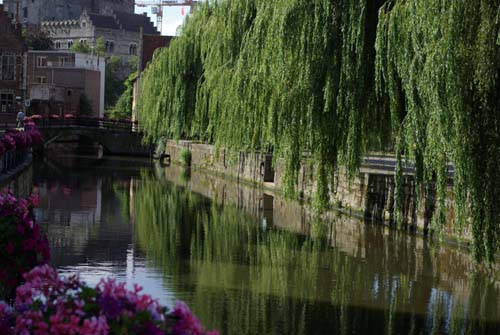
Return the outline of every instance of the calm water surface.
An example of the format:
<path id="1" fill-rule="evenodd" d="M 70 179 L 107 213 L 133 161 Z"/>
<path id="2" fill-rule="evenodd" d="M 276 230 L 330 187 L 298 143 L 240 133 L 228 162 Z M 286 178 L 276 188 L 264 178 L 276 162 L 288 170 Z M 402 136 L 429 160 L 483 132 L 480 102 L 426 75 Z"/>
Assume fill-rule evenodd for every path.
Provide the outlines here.
<path id="1" fill-rule="evenodd" d="M 34 189 L 40 193 L 41 202 L 34 215 L 47 230 L 52 250 L 52 263 L 64 274 L 79 272 L 85 281 L 94 285 L 102 276 L 111 276 L 130 284 L 139 283 L 145 290 L 170 307 L 176 300 L 185 300 L 208 328 L 218 328 L 222 334 L 500 334 L 499 283 L 491 276 L 474 273 L 467 253 L 452 247 L 434 247 L 421 238 L 391 231 L 386 228 L 363 224 L 355 219 L 339 216 L 325 222 L 311 220 L 304 209 L 298 204 L 211 176 L 182 170 L 178 167 L 154 168 L 141 161 L 119 160 L 95 160 L 71 157 L 34 165 Z"/>

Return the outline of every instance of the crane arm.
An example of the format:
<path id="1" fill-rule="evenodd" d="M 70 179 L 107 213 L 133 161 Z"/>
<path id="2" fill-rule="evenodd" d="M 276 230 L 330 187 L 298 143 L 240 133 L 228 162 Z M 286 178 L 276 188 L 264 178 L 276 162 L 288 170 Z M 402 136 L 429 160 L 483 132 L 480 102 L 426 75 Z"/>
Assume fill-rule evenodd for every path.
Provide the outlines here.
<path id="1" fill-rule="evenodd" d="M 198 1 L 192 0 L 191 1 L 187 0 L 180 2 L 173 0 L 164 0 L 160 2 L 148 1 L 137 1 L 136 0 L 135 5 L 140 7 L 155 6 L 159 7 L 168 6 L 191 6 L 195 5 Z"/>

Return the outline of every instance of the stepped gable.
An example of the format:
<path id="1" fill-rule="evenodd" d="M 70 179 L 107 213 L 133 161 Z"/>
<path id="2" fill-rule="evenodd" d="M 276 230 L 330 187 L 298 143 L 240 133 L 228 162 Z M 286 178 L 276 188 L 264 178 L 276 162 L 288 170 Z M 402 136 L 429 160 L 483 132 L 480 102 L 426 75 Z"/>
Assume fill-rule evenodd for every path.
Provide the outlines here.
<path id="1" fill-rule="evenodd" d="M 144 15 L 136 14 L 132 14 L 124 12 L 114 12 L 114 16 L 117 22 L 121 27 L 123 29 L 129 31 L 134 31 L 139 32 L 141 26 L 143 29 L 143 33 L 150 35 L 159 35 L 159 33 L 153 24 L 148 16 Z"/>
<path id="2" fill-rule="evenodd" d="M 106 15 L 102 15 L 91 13 L 87 14 L 93 25 L 98 28 L 113 29 L 118 30 L 121 28 L 120 27 L 113 16 Z"/>

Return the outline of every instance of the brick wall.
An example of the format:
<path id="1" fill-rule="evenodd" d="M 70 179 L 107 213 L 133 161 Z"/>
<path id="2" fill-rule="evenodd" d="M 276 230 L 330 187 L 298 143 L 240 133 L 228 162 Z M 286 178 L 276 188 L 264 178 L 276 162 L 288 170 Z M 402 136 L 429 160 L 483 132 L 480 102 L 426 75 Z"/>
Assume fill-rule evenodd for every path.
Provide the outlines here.
<path id="1" fill-rule="evenodd" d="M 14 121 L 18 110 L 23 108 L 24 92 L 24 55 L 25 49 L 24 42 L 21 35 L 21 30 L 20 26 L 12 24 L 12 20 L 3 9 L 3 5 L 0 5 L 0 57 L 0 61 L 8 62 L 14 66 L 14 75 L 13 79 L 1 80 L 6 78 L 0 72 L 0 122 L 9 122 Z"/>

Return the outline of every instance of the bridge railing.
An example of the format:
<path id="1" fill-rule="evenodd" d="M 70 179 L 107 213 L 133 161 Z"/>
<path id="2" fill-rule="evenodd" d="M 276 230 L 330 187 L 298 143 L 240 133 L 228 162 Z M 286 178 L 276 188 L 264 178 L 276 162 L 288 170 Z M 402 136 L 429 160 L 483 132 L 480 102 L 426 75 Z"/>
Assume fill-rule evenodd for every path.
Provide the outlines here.
<path id="1" fill-rule="evenodd" d="M 141 132 L 142 130 L 136 122 L 125 120 L 102 119 L 84 118 L 78 117 L 80 118 L 71 118 L 49 119 L 44 118 L 42 119 L 32 119 L 36 126 L 41 129 L 53 128 L 68 127 L 83 127 L 103 129 L 110 130 L 127 131 L 134 132 Z"/>

